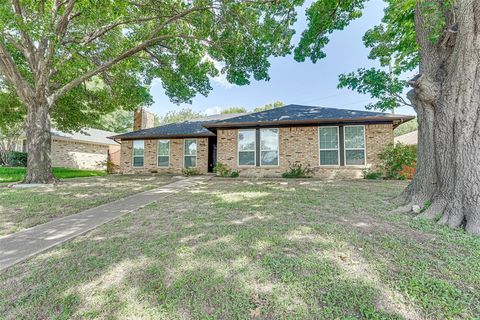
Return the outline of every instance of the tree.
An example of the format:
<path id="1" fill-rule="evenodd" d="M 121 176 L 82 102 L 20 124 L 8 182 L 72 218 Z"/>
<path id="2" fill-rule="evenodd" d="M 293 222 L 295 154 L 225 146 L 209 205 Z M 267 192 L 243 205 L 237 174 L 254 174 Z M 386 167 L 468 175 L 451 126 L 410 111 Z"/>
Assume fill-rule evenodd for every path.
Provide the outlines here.
<path id="1" fill-rule="evenodd" d="M 33 1 L 10 0 L 0 2 L 0 84 L 11 86 L 26 110 L 25 125 L 29 154 L 27 175 L 23 183 L 47 183 L 53 180 L 51 169 L 51 118 L 56 119 L 59 129 L 64 130 L 119 108 L 130 110 L 149 99 L 148 86 L 154 78 L 160 79 L 167 95 L 176 103 L 187 102 L 197 93 L 205 95 L 211 90 L 210 78 L 219 74 L 214 62 L 220 62 L 229 82 L 239 85 L 247 85 L 252 77 L 256 80 L 268 79 L 269 56 L 285 56 L 291 51 L 290 42 L 294 31 L 291 27 L 296 20 L 295 6 L 301 5 L 303 1 L 272 0 L 230 1 L 199 0 L 189 1 L 159 0 L 119 1 L 101 1 L 55 0 Z"/>
<path id="2" fill-rule="evenodd" d="M 163 125 L 173 123 L 183 122 L 193 120 L 193 119 L 205 117 L 205 114 L 201 112 L 196 112 L 189 108 L 184 108 L 180 110 L 173 110 L 168 112 L 163 116 L 159 118 L 158 125 Z"/>
<path id="3" fill-rule="evenodd" d="M 133 121 L 134 115 L 133 111 L 129 111 L 121 109 L 105 115 L 101 117 L 97 124 L 94 125 L 95 128 L 108 131 L 119 133 L 124 133 L 132 130 L 133 126 Z"/>
<path id="4" fill-rule="evenodd" d="M 219 113 L 224 114 L 232 114 L 241 113 L 245 113 L 247 112 L 246 108 L 242 107 L 229 107 L 231 108 L 224 109 Z"/>
<path id="5" fill-rule="evenodd" d="M 407 95 L 409 102 L 417 112 L 419 128 L 417 171 L 413 180 L 399 199 L 407 210 L 415 204 L 422 206 L 431 201 L 430 207 L 421 214 L 428 218 L 439 218 L 439 223 L 454 227 L 464 227 L 467 232 L 480 234 L 480 65 L 480 0 L 459 0 L 453 1 L 431 0 L 416 1 L 410 0 L 388 0 L 382 24 L 373 28 L 364 37 L 365 44 L 371 48 L 370 58 L 379 59 L 383 67 L 393 66 L 390 81 L 383 70 L 363 70 L 340 79 L 341 84 L 386 100 L 385 106 L 394 106 L 393 97 L 400 92 L 398 83 L 407 83 L 399 80 L 402 72 L 418 69 L 419 74 L 407 82 L 412 88 Z M 308 57 L 314 62 L 325 56 L 322 49 L 328 41 L 328 36 L 332 31 L 343 28 L 352 20 L 360 16 L 364 0 L 338 1 L 317 1 L 307 11 L 309 23 L 295 51 L 296 60 L 302 61 Z M 380 78 L 387 82 L 382 89 Z"/>
<path id="6" fill-rule="evenodd" d="M 275 101 L 275 102 L 268 104 L 265 105 L 260 107 L 256 107 L 254 110 L 254 112 L 259 112 L 269 110 L 280 107 L 284 106 L 284 103 L 280 101 Z"/>
<path id="7" fill-rule="evenodd" d="M 24 110 L 23 106 L 17 98 L 15 94 L 9 88 L 5 88 L 4 92 L 0 92 L 0 164 L 7 164 L 7 153 L 20 143 L 20 139 L 23 131 L 23 118 Z"/>

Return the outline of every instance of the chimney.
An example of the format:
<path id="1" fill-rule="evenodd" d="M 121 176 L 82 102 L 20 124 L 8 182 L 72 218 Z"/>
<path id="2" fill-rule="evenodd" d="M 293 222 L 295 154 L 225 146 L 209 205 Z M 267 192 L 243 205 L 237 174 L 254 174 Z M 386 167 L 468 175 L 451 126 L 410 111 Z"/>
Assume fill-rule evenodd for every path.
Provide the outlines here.
<path id="1" fill-rule="evenodd" d="M 155 115 L 152 113 L 147 111 L 142 107 L 134 111 L 134 125 L 133 130 L 135 131 L 143 129 L 146 129 L 154 127 L 154 119 Z"/>

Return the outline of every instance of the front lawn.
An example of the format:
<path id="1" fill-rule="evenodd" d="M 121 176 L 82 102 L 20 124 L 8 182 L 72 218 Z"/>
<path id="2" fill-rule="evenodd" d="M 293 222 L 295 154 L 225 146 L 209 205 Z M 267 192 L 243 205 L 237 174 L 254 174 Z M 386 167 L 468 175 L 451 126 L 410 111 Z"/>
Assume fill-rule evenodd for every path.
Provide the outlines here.
<path id="1" fill-rule="evenodd" d="M 54 187 L 48 187 L 21 189 L 0 188 L 0 236 L 16 232 L 54 219 L 72 214 L 140 192 L 155 188 L 171 181 L 171 176 L 131 176 L 109 175 L 99 177 L 81 178 L 64 180 Z M 67 177 L 71 170 L 60 171 L 63 177 Z"/>
<path id="2" fill-rule="evenodd" d="M 312 180 L 223 180 L 213 179 L 208 184 L 169 196 L 160 202 L 128 215 L 9 269 L 0 275 L 0 313 L 7 319 L 33 318 L 44 319 L 140 318 L 145 319 L 360 319 L 468 319 L 480 317 L 480 239 L 405 215 L 387 214 L 393 207 L 386 199 L 400 193 L 406 183 L 390 181 L 352 181 L 324 182 Z"/>
<path id="3" fill-rule="evenodd" d="M 104 176 L 107 174 L 106 171 L 100 170 L 85 170 L 65 168 L 53 168 L 53 173 L 56 178 L 61 179 L 80 177 L 99 176 Z M 0 167 L 0 183 L 14 182 L 21 181 L 25 177 L 26 173 L 26 168 L 20 167 Z"/>

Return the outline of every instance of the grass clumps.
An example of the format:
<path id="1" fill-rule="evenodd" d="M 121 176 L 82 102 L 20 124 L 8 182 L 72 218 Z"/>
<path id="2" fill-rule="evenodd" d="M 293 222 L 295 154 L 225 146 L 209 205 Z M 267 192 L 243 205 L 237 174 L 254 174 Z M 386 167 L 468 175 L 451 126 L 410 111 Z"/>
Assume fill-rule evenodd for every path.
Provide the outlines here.
<path id="1" fill-rule="evenodd" d="M 284 178 L 309 178 L 313 175 L 313 170 L 307 165 L 308 166 L 303 166 L 299 163 L 295 163 L 295 164 L 290 165 L 289 170 L 283 173 L 282 176 Z"/>

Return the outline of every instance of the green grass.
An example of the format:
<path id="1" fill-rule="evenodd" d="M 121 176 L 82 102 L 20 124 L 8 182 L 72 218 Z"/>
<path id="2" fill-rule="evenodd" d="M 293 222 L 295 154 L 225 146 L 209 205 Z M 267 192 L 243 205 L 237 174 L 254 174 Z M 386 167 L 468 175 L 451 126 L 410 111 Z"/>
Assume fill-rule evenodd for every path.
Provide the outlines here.
<path id="1" fill-rule="evenodd" d="M 7 319 L 47 318 L 52 319 L 132 318 L 155 319 L 470 319 L 480 317 L 480 238 L 405 215 L 388 215 L 393 206 L 386 199 L 399 194 L 406 183 L 391 181 L 350 181 L 324 182 L 312 180 L 288 180 L 262 181 L 238 179 L 234 180 L 212 180 L 209 184 L 168 196 L 161 201 L 99 228 L 64 245 L 37 256 L 0 274 L 0 313 Z"/>
<path id="2" fill-rule="evenodd" d="M 107 174 L 106 171 L 100 170 L 85 170 L 65 168 L 53 168 L 53 173 L 56 178 L 61 179 L 74 178 L 78 177 L 82 177 L 103 176 Z M 25 176 L 26 172 L 26 168 L 18 167 L 0 167 L 0 183 L 15 182 L 21 181 Z"/>
<path id="3" fill-rule="evenodd" d="M 172 181 L 170 176 L 135 176 L 110 175 L 106 176 L 61 180 L 59 184 L 53 187 L 45 187 L 29 189 L 22 189 L 0 188 L 0 236 L 16 232 L 58 218 L 79 212 L 136 193 L 148 190 L 162 185 Z M 68 177 L 69 171 L 63 171 L 63 177 Z"/>

